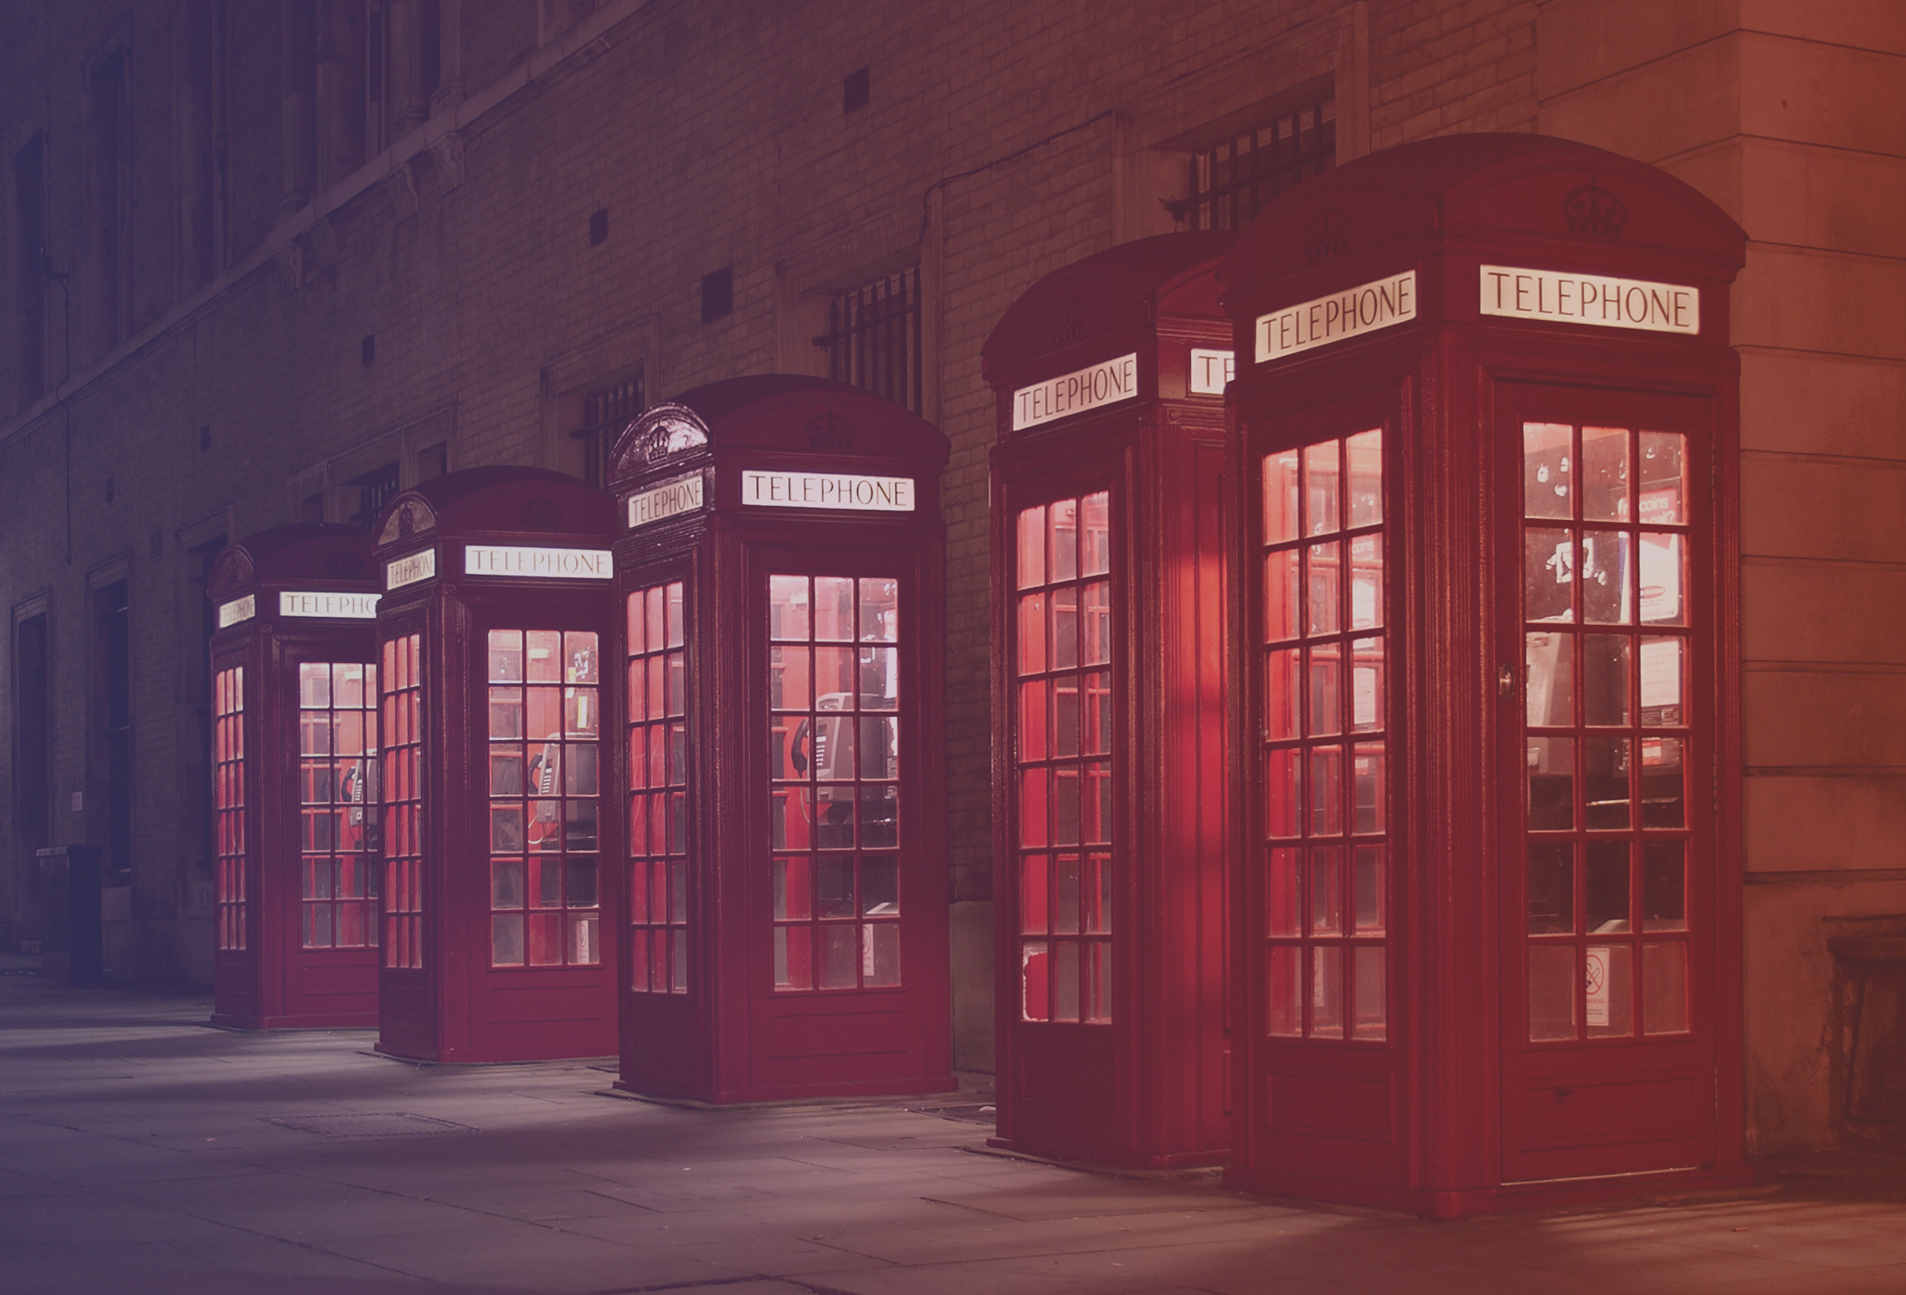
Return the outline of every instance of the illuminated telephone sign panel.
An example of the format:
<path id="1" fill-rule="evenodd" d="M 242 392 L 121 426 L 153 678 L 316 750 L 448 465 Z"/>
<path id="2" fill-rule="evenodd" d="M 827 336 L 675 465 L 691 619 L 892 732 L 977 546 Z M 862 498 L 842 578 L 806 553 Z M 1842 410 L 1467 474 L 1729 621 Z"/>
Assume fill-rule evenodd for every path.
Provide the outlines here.
<path id="1" fill-rule="evenodd" d="M 248 537 L 219 554 L 208 577 L 210 766 L 209 773 L 214 947 L 214 1024 L 239 1028 L 362 1027 L 377 1023 L 379 855 L 377 667 L 372 623 L 378 598 L 369 532 L 353 526 L 308 524 L 283 527 Z"/>
<path id="2" fill-rule="evenodd" d="M 605 778 L 618 679 L 607 658 L 613 561 L 608 544 L 614 521 L 609 497 L 557 472 L 488 467 L 446 475 L 397 496 L 380 516 L 375 563 L 384 585 L 376 615 L 382 747 L 381 1052 L 421 1060 L 482 1062 L 607 1055 L 616 1048 L 615 990 L 621 801 Z"/>
<path id="3" fill-rule="evenodd" d="M 1229 769 L 1232 924 L 1234 1186 L 1446 1215 L 1742 1182 L 1739 680 L 1725 628 L 1738 622 L 1733 511 L 1738 395 L 1726 306 L 1745 249 L 1742 231 L 1707 200 L 1659 170 L 1588 147 L 1528 135 L 1434 139 L 1374 154 L 1306 181 L 1264 210 L 1218 271 L 1238 343 L 1226 505 L 1236 518 L 1229 674 L 1237 726 Z"/>
<path id="4" fill-rule="evenodd" d="M 1223 768 L 1223 392 L 1235 366 L 1230 326 L 1218 304 L 1214 273 L 1233 236 L 1189 232 L 1139 240 L 1064 267 L 1035 283 L 1006 311 L 983 350 L 984 371 L 997 396 L 998 441 L 992 453 L 994 881 L 998 1146 L 1056 1157 L 1154 1168 L 1223 1163 L 1232 1133 L 1225 1111 Z"/>
<path id="5" fill-rule="evenodd" d="M 923 1092 L 951 1089 L 947 880 L 940 696 L 944 642 L 939 476 L 948 454 L 946 438 L 906 410 L 853 388 L 819 379 L 771 374 L 716 383 L 649 410 L 624 433 L 611 464 L 621 530 L 614 544 L 615 616 L 609 667 L 625 696 L 610 760 L 627 832 L 615 866 L 628 903 L 619 914 L 620 1088 L 719 1103 L 823 1095 Z"/>

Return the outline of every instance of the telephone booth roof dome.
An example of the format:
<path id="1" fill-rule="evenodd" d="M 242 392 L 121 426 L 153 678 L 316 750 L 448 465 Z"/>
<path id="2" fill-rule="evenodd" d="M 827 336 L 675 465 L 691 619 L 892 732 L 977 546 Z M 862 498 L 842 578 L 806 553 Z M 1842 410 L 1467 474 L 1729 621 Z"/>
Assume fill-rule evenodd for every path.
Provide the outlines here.
<path id="1" fill-rule="evenodd" d="M 1235 230 L 1181 232 L 1151 236 L 1111 247 L 1054 270 L 1030 285 L 1004 313 L 981 349 L 983 375 L 996 385 L 1029 368 L 1028 360 L 1057 359 L 1074 348 L 1091 351 L 1093 342 L 1155 327 L 1161 317 L 1176 314 L 1222 318 L 1215 282 L 1208 274 L 1234 244 Z"/>
<path id="2" fill-rule="evenodd" d="M 574 535 L 600 539 L 612 529 L 614 508 L 610 497 L 566 474 L 539 468 L 496 466 L 460 470 L 417 485 L 398 494 L 381 512 L 375 530 L 377 546 L 404 542 L 439 529 L 452 532 L 527 533 L 539 535 Z"/>
<path id="3" fill-rule="evenodd" d="M 1579 261 L 1584 247 L 1597 248 L 1610 265 L 1672 262 L 1725 282 L 1744 264 L 1745 233 L 1710 199 L 1659 168 L 1588 145 L 1532 134 L 1482 133 L 1438 137 L 1384 149 L 1306 180 L 1271 204 L 1240 236 L 1217 274 L 1227 308 L 1249 310 L 1266 284 L 1313 271 L 1323 280 L 1339 257 L 1359 260 L 1372 251 L 1403 252 L 1432 239 L 1464 243 L 1474 251 L 1508 243 L 1525 250 L 1549 242 L 1557 252 Z"/>
<path id="4" fill-rule="evenodd" d="M 674 469 L 688 462 L 701 462 L 730 450 L 772 451 L 873 458 L 923 458 L 939 466 L 947 460 L 951 445 L 938 428 L 896 403 L 845 383 L 805 375 L 767 374 L 727 379 L 700 386 L 642 412 L 619 436 L 610 458 L 611 489 L 618 490 L 660 468 Z"/>
<path id="5" fill-rule="evenodd" d="M 219 554 L 207 582 L 208 597 L 217 598 L 242 585 L 263 581 L 320 582 L 327 586 L 376 588 L 375 572 L 371 562 L 371 533 L 367 528 L 337 523 L 300 523 L 264 530 L 229 545 Z"/>

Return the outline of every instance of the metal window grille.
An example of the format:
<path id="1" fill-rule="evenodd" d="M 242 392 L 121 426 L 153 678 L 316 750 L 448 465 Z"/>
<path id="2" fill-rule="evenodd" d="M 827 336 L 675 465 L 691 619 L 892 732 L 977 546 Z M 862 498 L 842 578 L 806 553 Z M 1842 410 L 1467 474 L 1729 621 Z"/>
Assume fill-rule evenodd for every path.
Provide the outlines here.
<path id="1" fill-rule="evenodd" d="M 1187 199 L 1166 204 L 1171 213 L 1194 229 L 1241 229 L 1250 223 L 1264 206 L 1303 179 L 1335 166 L 1334 104 L 1325 99 L 1276 119 L 1266 126 L 1237 135 L 1193 156 L 1191 164 L 1191 195 Z"/>
<path id="2" fill-rule="evenodd" d="M 583 476 L 588 485 L 601 489 L 607 489 L 609 470 L 609 457 L 621 432 L 645 407 L 642 376 L 637 375 L 590 394 L 585 398 L 583 426 L 571 432 L 570 436 L 583 444 Z"/>
<path id="3" fill-rule="evenodd" d="M 373 471 L 348 480 L 342 484 L 347 489 L 355 488 L 357 492 L 357 506 L 348 519 L 352 525 L 368 526 L 373 524 L 384 506 L 400 489 L 399 465 L 394 462 L 382 466 Z"/>
<path id="4" fill-rule="evenodd" d="M 923 409 L 922 317 L 919 269 L 913 266 L 833 296 L 828 307 L 828 331 L 813 342 L 829 356 L 829 377 L 861 388 L 902 405 L 918 415 Z"/>

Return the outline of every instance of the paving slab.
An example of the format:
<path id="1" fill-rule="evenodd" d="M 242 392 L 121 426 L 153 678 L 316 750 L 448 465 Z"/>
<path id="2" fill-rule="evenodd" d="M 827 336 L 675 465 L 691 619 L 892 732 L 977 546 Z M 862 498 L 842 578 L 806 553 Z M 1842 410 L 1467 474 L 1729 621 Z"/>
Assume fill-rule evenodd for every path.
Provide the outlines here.
<path id="1" fill-rule="evenodd" d="M 1501 1290 L 1546 1295 L 1863 1295 L 1906 1291 L 1906 1173 L 1897 1157 L 1838 1154 L 1767 1161 L 1764 1186 L 1730 1196 L 1442 1222 L 1264 1199 L 1224 1189 L 1211 1175 L 1169 1179 L 1103 1174 L 987 1152 L 983 1090 L 925 1098 L 703 1110 L 604 1096 L 614 1068 L 594 1059 L 491 1067 L 409 1065 L 368 1054 L 373 1031 L 241 1032 L 207 1029 L 204 997 L 72 986 L 0 976 L 0 1291 L 52 1295 L 385 1292 L 720 1292 L 724 1295 L 1054 1295 L 1251 1295 L 1390 1290 L 1435 1295 Z"/>

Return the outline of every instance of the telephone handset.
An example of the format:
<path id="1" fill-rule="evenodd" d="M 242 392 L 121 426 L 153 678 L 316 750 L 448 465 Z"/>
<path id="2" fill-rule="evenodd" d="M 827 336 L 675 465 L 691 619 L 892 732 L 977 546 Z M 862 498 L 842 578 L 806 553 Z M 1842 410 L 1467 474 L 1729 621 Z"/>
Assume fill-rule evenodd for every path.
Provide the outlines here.
<path id="1" fill-rule="evenodd" d="M 527 774 L 534 796 L 542 798 L 535 801 L 531 822 L 528 826 L 530 848 L 535 849 L 540 843 L 559 838 L 561 830 L 558 820 L 558 807 L 554 799 L 557 759 L 557 742 L 545 741 L 530 759 Z"/>

